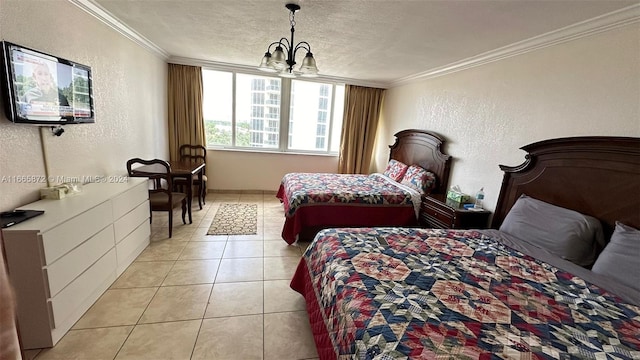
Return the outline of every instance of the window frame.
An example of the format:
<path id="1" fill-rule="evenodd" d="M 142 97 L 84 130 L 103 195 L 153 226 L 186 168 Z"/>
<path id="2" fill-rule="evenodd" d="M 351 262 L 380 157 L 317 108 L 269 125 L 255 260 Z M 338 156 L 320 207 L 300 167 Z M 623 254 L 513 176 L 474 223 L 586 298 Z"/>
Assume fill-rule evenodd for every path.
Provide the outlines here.
<path id="1" fill-rule="evenodd" d="M 210 144 L 206 144 L 207 149 L 217 150 L 218 149 L 254 152 L 302 154 L 308 155 L 322 155 L 337 156 L 340 151 L 331 151 L 333 142 L 341 140 L 339 139 L 334 139 L 334 133 L 333 128 L 335 124 L 334 118 L 335 110 L 336 86 L 345 86 L 347 85 L 343 82 L 317 78 L 286 78 L 261 72 L 243 71 L 239 71 L 227 69 L 219 69 L 211 67 L 202 67 L 202 71 L 213 71 L 231 73 L 232 106 L 231 115 L 231 145 Z M 280 80 L 280 94 L 278 147 L 269 148 L 265 147 L 237 146 L 236 141 L 237 132 L 236 127 L 237 122 L 236 109 L 237 83 L 237 75 L 245 75 L 276 79 Z M 319 83 L 329 85 L 331 90 L 331 105 L 326 111 L 327 121 L 322 125 L 326 126 L 327 132 L 323 139 L 327 145 L 327 150 L 312 150 L 288 149 L 289 140 L 290 108 L 292 98 L 291 89 L 293 80 Z M 268 83 L 265 83 L 265 89 L 269 87 Z"/>

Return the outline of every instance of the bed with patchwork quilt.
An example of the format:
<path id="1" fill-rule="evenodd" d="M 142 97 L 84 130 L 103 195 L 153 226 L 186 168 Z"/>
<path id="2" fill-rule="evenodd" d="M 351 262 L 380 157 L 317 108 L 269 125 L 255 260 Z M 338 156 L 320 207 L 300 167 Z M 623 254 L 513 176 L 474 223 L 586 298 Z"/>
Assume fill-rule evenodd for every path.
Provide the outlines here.
<path id="1" fill-rule="evenodd" d="M 291 284 L 292 288 L 304 295 L 320 359 L 499 359 L 520 358 L 543 359 L 636 359 L 640 357 L 640 296 L 632 294 L 625 300 L 595 284 L 607 281 L 585 269 L 529 246 L 517 243 L 496 230 L 473 231 L 397 228 L 323 229 L 306 251 Z M 556 265 L 541 260 L 529 254 L 545 258 Z"/>
<path id="2" fill-rule="evenodd" d="M 504 177 L 492 219 L 492 229 L 462 231 L 458 230 L 384 227 L 339 228 L 322 230 L 307 249 L 291 282 L 291 287 L 304 296 L 319 356 L 326 359 L 640 359 L 640 197 L 631 195 L 640 193 L 640 138 L 588 136 L 544 140 L 521 147 L 527 152 L 524 163 L 513 167 L 501 165 Z"/>
<path id="3" fill-rule="evenodd" d="M 286 218 L 282 234 L 284 240 L 291 244 L 304 229 L 317 226 L 332 227 L 350 226 L 354 225 L 365 226 L 416 226 L 421 196 L 417 191 L 396 182 L 381 174 L 360 175 L 355 174 L 291 173 L 284 176 L 277 195 L 283 204 Z"/>
<path id="4" fill-rule="evenodd" d="M 425 193 L 445 195 L 447 189 L 451 158 L 441 150 L 445 140 L 437 134 L 423 130 L 409 129 L 395 133 L 395 142 L 390 147 L 389 163 L 383 173 L 366 175 L 360 174 L 338 174 L 297 172 L 284 175 L 276 195 L 284 205 L 285 221 L 282 232 L 283 239 L 290 244 L 297 240 L 310 241 L 320 229 L 334 227 L 387 226 L 417 226 L 417 211 L 421 202 L 420 195 Z"/>

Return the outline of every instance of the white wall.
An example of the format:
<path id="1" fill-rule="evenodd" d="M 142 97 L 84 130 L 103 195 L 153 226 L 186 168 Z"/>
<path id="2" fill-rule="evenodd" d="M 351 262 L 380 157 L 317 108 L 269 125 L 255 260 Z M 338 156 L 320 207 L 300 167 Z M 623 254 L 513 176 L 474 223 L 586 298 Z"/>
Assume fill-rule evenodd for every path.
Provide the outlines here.
<path id="1" fill-rule="evenodd" d="M 498 164 L 514 166 L 523 163 L 525 153 L 518 149 L 523 145 L 550 138 L 590 135 L 625 136 L 640 137 L 640 25 L 635 24 L 495 62 L 463 71 L 394 88 L 388 90 L 383 107 L 383 118 L 378 129 L 374 168 L 381 172 L 388 159 L 388 144 L 393 143 L 393 133 L 408 128 L 426 129 L 437 132 L 448 140 L 443 150 L 454 158 L 449 185 L 460 185 L 463 191 L 473 196 L 480 187 L 484 187 L 486 208 L 494 210 L 503 176 Z"/>
<path id="2" fill-rule="evenodd" d="M 67 125 L 63 135 L 55 138 L 48 129 L 43 134 L 50 176 L 83 177 L 126 173 L 125 162 L 130 157 L 155 157 L 168 158 L 167 109 L 166 101 L 167 67 L 165 60 L 129 40 L 66 0 L 1 0 L 0 23 L 0 38 L 8 41 L 91 66 L 93 75 L 93 89 L 96 117 L 95 124 Z M 0 185 L 0 211 L 11 209 L 39 199 L 39 190 L 45 183 L 15 183 L 23 175 L 43 176 L 45 172 L 38 127 L 13 124 L 6 120 L 3 108 L 0 117 L 0 178 L 5 179 Z"/>
<path id="3" fill-rule="evenodd" d="M 207 188 L 215 190 L 252 190 L 277 191 L 283 176 L 287 173 L 294 172 L 319 172 L 336 173 L 338 166 L 338 156 L 308 155 L 273 153 L 262 153 L 241 151 L 209 150 L 207 154 L 207 173 L 208 181 Z"/>

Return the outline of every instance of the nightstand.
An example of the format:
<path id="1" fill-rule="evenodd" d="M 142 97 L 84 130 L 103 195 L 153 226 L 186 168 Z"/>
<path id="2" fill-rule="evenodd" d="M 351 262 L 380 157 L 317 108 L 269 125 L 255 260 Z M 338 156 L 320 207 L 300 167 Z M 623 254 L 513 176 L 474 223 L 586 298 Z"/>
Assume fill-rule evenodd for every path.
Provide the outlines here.
<path id="1" fill-rule="evenodd" d="M 456 209 L 435 198 L 428 196 L 423 196 L 421 205 L 419 218 L 420 226 L 429 228 L 464 229 L 483 229 L 487 228 L 490 211 L 484 210 L 479 211 L 460 209 Z"/>

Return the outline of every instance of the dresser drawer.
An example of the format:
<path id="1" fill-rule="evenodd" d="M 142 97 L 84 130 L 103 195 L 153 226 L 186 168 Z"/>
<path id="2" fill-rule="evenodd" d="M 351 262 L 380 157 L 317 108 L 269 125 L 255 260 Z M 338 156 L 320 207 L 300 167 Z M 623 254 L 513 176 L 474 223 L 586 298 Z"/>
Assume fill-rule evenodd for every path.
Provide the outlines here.
<path id="1" fill-rule="evenodd" d="M 113 207 L 113 216 L 114 220 L 116 220 L 140 205 L 143 202 L 148 199 L 148 187 L 147 182 L 143 182 L 129 189 L 125 192 L 117 196 L 112 199 Z"/>
<path id="2" fill-rule="evenodd" d="M 70 251 L 90 237 L 97 233 L 113 222 L 111 202 L 106 201 L 42 234 L 42 241 L 45 258 L 45 264 L 51 264 L 63 255 Z"/>
<path id="3" fill-rule="evenodd" d="M 452 228 L 455 220 L 455 211 L 448 207 L 442 206 L 429 198 L 423 198 L 421 206 L 421 219 L 429 224 L 433 225 L 437 225 L 444 228 Z"/>
<path id="4" fill-rule="evenodd" d="M 429 216 L 426 214 L 422 214 L 424 215 L 421 215 L 419 220 L 422 227 L 428 228 L 441 229 L 445 229 L 450 228 L 452 227 L 448 224 L 443 222 L 434 217 Z"/>
<path id="5" fill-rule="evenodd" d="M 114 247 L 113 234 L 113 226 L 108 226 L 100 232 L 89 239 L 76 248 L 47 267 L 45 271 L 48 275 L 50 297 L 54 297 L 58 293 L 106 253 Z"/>
<path id="6" fill-rule="evenodd" d="M 91 266 L 53 298 L 51 300 L 51 304 L 53 319 L 53 328 L 57 328 L 68 322 L 67 319 L 75 313 L 80 312 L 80 315 L 90 307 L 104 291 L 96 291 L 105 281 L 105 279 L 109 279 L 109 283 L 115 281 L 116 275 L 116 249 L 112 249 Z M 80 304 L 88 304 L 82 311 L 78 311 Z M 76 317 L 73 322 L 77 321 Z"/>
<path id="7" fill-rule="evenodd" d="M 150 234 L 150 224 L 146 218 L 137 228 L 116 245 L 117 263 L 118 261 L 117 275 L 120 275 L 135 259 L 149 244 Z"/>
<path id="8" fill-rule="evenodd" d="M 40 200 L 25 207 L 46 211 L 41 216 L 2 230 L 2 246 L 5 251 L 9 276 L 14 288 L 18 304 L 16 311 L 22 349 L 39 349 L 54 346 L 109 287 L 126 267 L 148 245 L 150 233 L 147 179 L 130 178 L 128 183 L 93 183 L 84 185 L 82 194 L 58 200 Z"/>
<path id="9" fill-rule="evenodd" d="M 122 217 L 116 220 L 114 224 L 115 238 L 116 245 L 139 226 L 143 222 L 147 222 L 150 215 L 150 209 L 148 201 L 145 199 L 143 202 L 130 212 L 126 214 Z"/>

